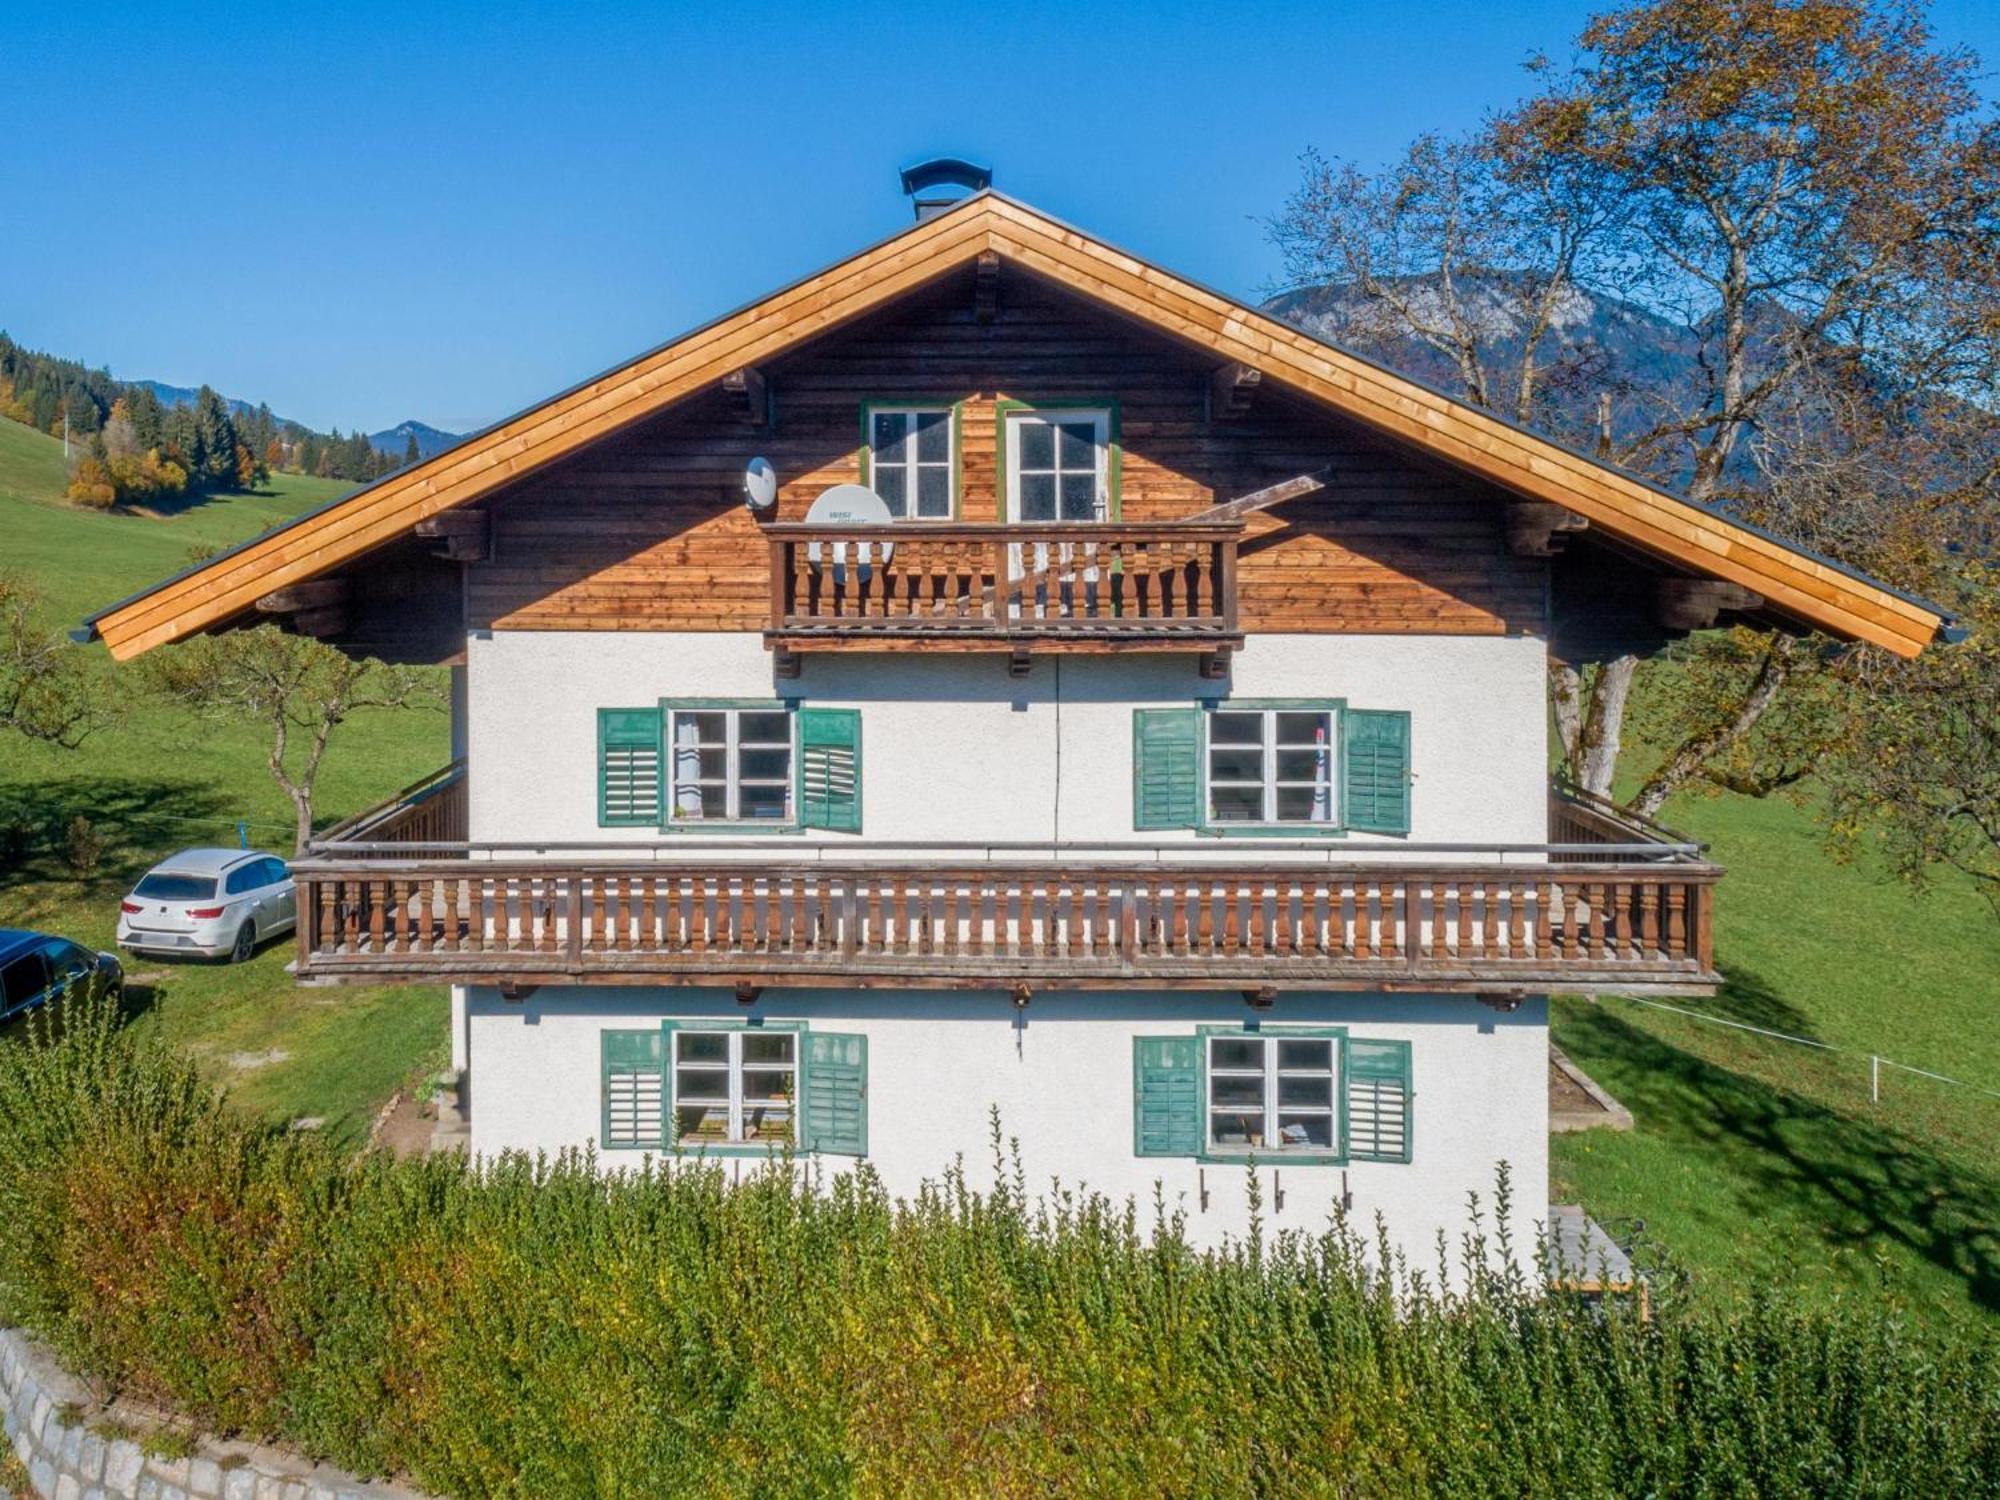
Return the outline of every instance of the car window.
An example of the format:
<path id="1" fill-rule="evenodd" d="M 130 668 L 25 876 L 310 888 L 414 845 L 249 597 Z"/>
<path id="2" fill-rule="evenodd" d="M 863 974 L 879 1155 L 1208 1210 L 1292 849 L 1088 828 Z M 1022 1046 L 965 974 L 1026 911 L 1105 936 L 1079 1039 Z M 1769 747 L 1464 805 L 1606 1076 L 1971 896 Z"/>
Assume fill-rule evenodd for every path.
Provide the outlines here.
<path id="1" fill-rule="evenodd" d="M 164 872 L 154 872 L 144 876 L 135 888 L 134 895 L 168 901 L 180 901 L 206 899 L 216 894 L 216 881 L 212 878 Z"/>
<path id="2" fill-rule="evenodd" d="M 282 859 L 268 858 L 264 862 L 265 869 L 264 883 L 269 884 L 282 883 L 290 878 L 289 868 Z"/>
<path id="3" fill-rule="evenodd" d="M 95 966 L 93 956 L 79 945 L 62 939 L 52 939 L 43 945 L 41 950 L 45 957 L 52 974 L 59 978 L 74 972 L 87 971 Z"/>
<path id="4" fill-rule="evenodd" d="M 225 894 L 234 895 L 245 893 L 265 883 L 262 875 L 263 861 L 252 861 L 229 872 L 225 879 Z"/>
<path id="5" fill-rule="evenodd" d="M 0 1008 L 10 1008 L 38 997 L 47 986 L 47 972 L 45 959 L 39 951 L 20 956 L 0 968 Z"/>

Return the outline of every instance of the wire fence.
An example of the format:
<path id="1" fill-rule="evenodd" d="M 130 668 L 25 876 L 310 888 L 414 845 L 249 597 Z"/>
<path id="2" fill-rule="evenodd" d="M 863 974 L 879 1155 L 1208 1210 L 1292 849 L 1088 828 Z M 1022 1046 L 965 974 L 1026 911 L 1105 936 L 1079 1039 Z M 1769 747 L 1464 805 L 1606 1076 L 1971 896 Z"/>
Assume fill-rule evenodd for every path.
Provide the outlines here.
<path id="1" fill-rule="evenodd" d="M 1868 1058 L 1870 1066 L 1870 1101 L 1880 1103 L 1881 1069 L 1888 1068 L 1967 1090 L 1999 1100 L 2000 1091 L 1894 1060 L 1878 1054 L 1840 1046 L 1814 1038 L 1803 1037 L 1678 1006 L 1634 996 L 1609 996 L 1627 1003 L 1674 1014 L 1706 1024 L 1724 1027 L 1843 1056 Z"/>

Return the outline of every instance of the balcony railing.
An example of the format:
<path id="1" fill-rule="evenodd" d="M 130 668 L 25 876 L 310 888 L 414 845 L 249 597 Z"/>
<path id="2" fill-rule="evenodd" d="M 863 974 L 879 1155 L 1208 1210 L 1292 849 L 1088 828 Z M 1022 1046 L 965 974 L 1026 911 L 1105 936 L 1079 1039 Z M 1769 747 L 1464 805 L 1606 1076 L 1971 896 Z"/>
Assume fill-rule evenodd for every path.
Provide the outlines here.
<path id="1" fill-rule="evenodd" d="M 767 642 L 781 650 L 861 648 L 914 640 L 967 649 L 1225 649 L 1240 642 L 1236 593 L 1237 546 L 1243 525 L 1230 523 L 1008 525 L 921 523 L 876 527 L 769 526 L 772 604 Z"/>

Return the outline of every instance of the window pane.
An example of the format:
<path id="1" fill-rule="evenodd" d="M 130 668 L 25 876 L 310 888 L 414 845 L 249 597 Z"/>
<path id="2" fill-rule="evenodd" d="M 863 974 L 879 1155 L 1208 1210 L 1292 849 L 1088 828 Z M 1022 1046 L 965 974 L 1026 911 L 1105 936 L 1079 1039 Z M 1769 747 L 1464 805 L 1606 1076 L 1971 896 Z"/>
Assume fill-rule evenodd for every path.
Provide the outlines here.
<path id="1" fill-rule="evenodd" d="M 1331 820 L 1330 794 L 1325 787 L 1304 786 L 1300 787 L 1280 786 L 1276 793 L 1276 820 L 1287 822 L 1323 822 Z"/>
<path id="2" fill-rule="evenodd" d="M 950 457 L 950 424 L 948 411 L 922 412 L 914 418 L 917 430 L 916 457 L 919 462 L 944 462 Z"/>
<path id="3" fill-rule="evenodd" d="M 948 466 L 926 466 L 918 471 L 919 494 L 917 511 L 920 516 L 928 518 L 940 518 L 949 517 L 951 510 L 950 471 Z"/>
<path id="4" fill-rule="evenodd" d="M 691 1145 L 709 1142 L 724 1142 L 728 1140 L 728 1110 L 726 1104 L 721 1107 L 698 1105 L 690 1107 L 676 1107 L 675 1114 L 677 1139 Z"/>
<path id="5" fill-rule="evenodd" d="M 701 1102 L 727 1103 L 729 1095 L 729 1077 L 727 1068 L 684 1068 L 676 1070 L 676 1100 L 690 1103 Z"/>
<path id="6" fill-rule="evenodd" d="M 1210 775 L 1214 782 L 1259 783 L 1262 776 L 1262 756 L 1260 751 L 1253 749 L 1215 748 L 1210 751 Z"/>
<path id="7" fill-rule="evenodd" d="M 726 1063 L 728 1059 L 728 1038 L 726 1034 L 678 1031 L 674 1033 L 677 1060 L 686 1063 Z"/>
<path id="8" fill-rule="evenodd" d="M 1262 1076 L 1211 1074 L 1211 1104 L 1218 1107 L 1231 1106 L 1262 1109 L 1264 1086 Z"/>
<path id="9" fill-rule="evenodd" d="M 878 463 L 871 471 L 872 488 L 884 501 L 891 514 L 897 516 L 907 516 L 907 475 L 905 469 L 900 466 L 893 467 Z"/>
<path id="10" fill-rule="evenodd" d="M 745 819 L 781 821 L 788 816 L 790 784 L 776 785 L 745 785 L 739 795 L 740 816 Z"/>
<path id="11" fill-rule="evenodd" d="M 769 744 L 774 743 L 789 745 L 791 737 L 790 715 L 782 710 L 769 711 L 747 711 L 741 714 L 739 725 L 739 742 L 744 744 L 757 743 Z"/>
<path id="12" fill-rule="evenodd" d="M 1022 469 L 1051 469 L 1054 465 L 1054 430 L 1039 420 L 1022 420 L 1018 422 L 1019 440 L 1019 461 Z"/>
<path id="13" fill-rule="evenodd" d="M 783 1104 L 791 1099 L 794 1087 L 794 1074 L 789 1070 L 745 1069 L 743 1076 L 742 1097 L 745 1104 Z"/>
<path id="14" fill-rule="evenodd" d="M 1061 466 L 1066 470 L 1084 469 L 1094 472 L 1097 459 L 1097 425 L 1095 421 L 1072 422 L 1060 423 L 1061 440 L 1060 445 Z"/>
<path id="15" fill-rule="evenodd" d="M 871 445 L 874 458 L 880 463 L 895 464 L 902 462 L 904 439 L 908 429 L 909 418 L 907 414 L 877 412 L 874 417 Z"/>
<path id="16" fill-rule="evenodd" d="M 1277 742 L 1281 745 L 1301 746 L 1327 742 L 1330 738 L 1328 715 L 1317 712 L 1280 711 L 1276 714 Z"/>
<path id="17" fill-rule="evenodd" d="M 691 734 L 695 742 L 705 745 L 720 745 L 726 742 L 726 713 L 719 711 L 700 711 L 677 714 L 676 744 L 686 743 L 686 736 Z"/>
<path id="18" fill-rule="evenodd" d="M 1219 822 L 1254 822 L 1263 820 L 1263 793 L 1260 786 L 1217 786 L 1210 789 L 1210 819 Z"/>
<path id="19" fill-rule="evenodd" d="M 165 901 L 211 899 L 216 893 L 215 879 L 183 875 L 155 873 L 143 877 L 133 891 L 135 895 Z"/>
<path id="20" fill-rule="evenodd" d="M 1280 1039 L 1278 1066 L 1281 1071 L 1306 1070 L 1330 1071 L 1332 1066 L 1332 1041 L 1328 1039 Z"/>
<path id="21" fill-rule="evenodd" d="M 1333 1142 L 1333 1117 L 1329 1114 L 1295 1114 L 1280 1113 L 1279 1118 L 1279 1143 L 1286 1148 L 1331 1150 Z"/>
<path id="22" fill-rule="evenodd" d="M 746 749 L 741 752 L 741 774 L 746 781 L 788 779 L 790 772 L 790 752 L 788 748 Z"/>
<path id="23" fill-rule="evenodd" d="M 1258 1146 L 1262 1144 L 1263 1116 L 1261 1110 L 1254 1112 L 1215 1112 L 1211 1114 L 1211 1142 L 1219 1146 Z"/>
<path id="24" fill-rule="evenodd" d="M 727 789 L 720 785 L 697 786 L 690 784 L 677 784 L 674 791 L 673 806 L 674 817 L 692 819 L 727 819 Z"/>
<path id="25" fill-rule="evenodd" d="M 1096 482 L 1094 474 L 1067 474 L 1062 477 L 1062 520 L 1089 521 L 1096 518 Z"/>
<path id="26" fill-rule="evenodd" d="M 1289 1075 L 1281 1074 L 1278 1083 L 1278 1102 L 1282 1109 L 1331 1109 L 1333 1098 L 1331 1074 L 1311 1074 Z"/>
<path id="27" fill-rule="evenodd" d="M 1277 776 L 1280 781 L 1325 781 L 1330 779 L 1331 749 L 1281 749 L 1276 753 Z"/>
<path id="28" fill-rule="evenodd" d="M 769 1145 L 788 1145 L 792 1139 L 792 1108 L 788 1105 L 751 1106 L 746 1103 L 743 1114 L 743 1141 Z"/>
<path id="29" fill-rule="evenodd" d="M 747 1032 L 743 1039 L 742 1054 L 745 1065 L 764 1064 L 790 1064 L 794 1062 L 795 1036 L 791 1033 L 765 1033 Z"/>
<path id="30" fill-rule="evenodd" d="M 1217 712 L 1211 715 L 1210 744 L 1262 745 L 1262 720 L 1259 714 L 1236 712 Z"/>
<path id="31" fill-rule="evenodd" d="M 1247 1069 L 1262 1071 L 1264 1040 L 1256 1037 L 1216 1037 L 1211 1039 L 1210 1067 L 1230 1070 Z"/>
<path id="32" fill-rule="evenodd" d="M 1019 477 L 1020 519 L 1027 521 L 1047 521 L 1056 519 L 1054 476 L 1047 474 L 1024 474 Z"/>

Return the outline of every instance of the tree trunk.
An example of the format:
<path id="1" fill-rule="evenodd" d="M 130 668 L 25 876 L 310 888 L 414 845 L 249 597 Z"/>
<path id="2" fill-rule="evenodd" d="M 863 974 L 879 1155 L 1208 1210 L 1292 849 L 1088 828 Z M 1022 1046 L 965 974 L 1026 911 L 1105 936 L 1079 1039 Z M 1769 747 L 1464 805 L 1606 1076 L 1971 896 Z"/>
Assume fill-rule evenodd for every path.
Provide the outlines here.
<path id="1" fill-rule="evenodd" d="M 295 833 L 294 856 L 305 855 L 313 830 L 313 806 L 310 793 L 305 791 L 295 791 L 291 794 L 295 809 Z"/>
<path id="2" fill-rule="evenodd" d="M 1629 806 L 1648 818 L 1655 816 L 1669 797 L 1698 774 L 1711 758 L 1736 744 L 1751 731 L 1773 704 L 1793 668 L 1796 639 L 1783 634 L 1773 636 L 1757 674 L 1734 714 L 1725 722 L 1689 738 L 1662 763 Z"/>
<path id="3" fill-rule="evenodd" d="M 1578 756 L 1581 731 L 1581 678 L 1576 668 L 1562 663 L 1551 663 L 1549 673 L 1551 698 L 1561 754 L 1561 769 L 1573 782 L 1579 775 Z"/>
<path id="4" fill-rule="evenodd" d="M 1638 657 L 1627 654 L 1602 664 L 1596 672 L 1580 737 L 1577 779 L 1583 790 L 1610 798 L 1622 739 L 1622 724 Z"/>

